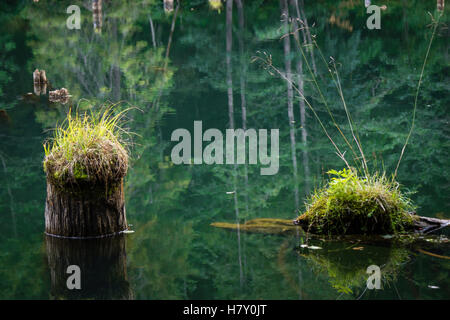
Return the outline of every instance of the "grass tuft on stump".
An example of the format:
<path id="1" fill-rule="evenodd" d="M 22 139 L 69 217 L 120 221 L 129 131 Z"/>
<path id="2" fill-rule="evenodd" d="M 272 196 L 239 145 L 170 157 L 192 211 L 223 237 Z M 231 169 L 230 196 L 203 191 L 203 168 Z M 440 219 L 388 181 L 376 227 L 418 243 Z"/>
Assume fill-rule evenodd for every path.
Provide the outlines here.
<path id="1" fill-rule="evenodd" d="M 120 181 L 126 174 L 128 167 L 128 153 L 125 147 L 126 143 L 121 138 L 125 131 L 118 124 L 124 112 L 113 115 L 111 107 L 104 111 L 90 114 L 86 113 L 80 115 L 77 111 L 73 117 L 70 111 L 65 121 L 55 129 L 54 137 L 44 144 L 45 156 L 43 163 L 47 178 L 53 185 L 61 187 L 86 183 L 94 185 L 115 183 Z"/>
<path id="2" fill-rule="evenodd" d="M 333 176 L 326 186 L 316 191 L 307 201 L 305 213 L 298 217 L 294 222 L 312 233 L 336 235 L 351 234 L 392 234 L 407 231 L 413 227 L 414 218 L 409 212 L 414 210 L 411 200 L 399 190 L 399 184 L 383 175 L 375 175 L 362 178 L 355 172 L 346 168 L 341 171 L 332 170 L 327 173 Z"/>

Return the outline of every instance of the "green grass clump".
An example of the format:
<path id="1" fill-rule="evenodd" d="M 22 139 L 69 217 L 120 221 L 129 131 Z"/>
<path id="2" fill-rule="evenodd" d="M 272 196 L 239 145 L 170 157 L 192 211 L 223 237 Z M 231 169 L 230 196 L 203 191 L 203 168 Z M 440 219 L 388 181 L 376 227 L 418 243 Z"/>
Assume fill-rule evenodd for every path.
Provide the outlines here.
<path id="1" fill-rule="evenodd" d="M 48 180 L 55 185 L 64 186 L 86 182 L 93 184 L 99 184 L 119 182 L 126 174 L 128 167 L 128 154 L 125 148 L 126 144 L 121 138 L 123 131 L 118 124 L 123 113 L 114 116 L 110 107 L 102 112 L 81 115 L 77 112 L 73 117 L 70 112 L 62 125 L 57 127 L 53 138 L 44 144 L 45 156 L 43 164 Z"/>
<path id="2" fill-rule="evenodd" d="M 413 227 L 414 218 L 410 213 L 414 208 L 409 198 L 400 192 L 398 183 L 389 179 L 384 175 L 375 175 L 361 178 L 354 171 L 347 169 L 338 172 L 334 170 L 327 172 L 333 176 L 327 185 L 313 194 L 306 204 L 306 212 L 297 218 L 295 222 L 311 232 L 319 234 L 391 234 L 406 231 Z"/>

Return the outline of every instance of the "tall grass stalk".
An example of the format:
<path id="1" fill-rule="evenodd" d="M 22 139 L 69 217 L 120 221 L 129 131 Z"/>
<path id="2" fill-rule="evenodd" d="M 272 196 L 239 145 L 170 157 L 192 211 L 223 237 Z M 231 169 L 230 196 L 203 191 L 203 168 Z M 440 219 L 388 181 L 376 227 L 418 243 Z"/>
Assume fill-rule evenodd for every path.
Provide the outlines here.
<path id="1" fill-rule="evenodd" d="M 439 13 L 437 19 L 436 19 L 429 13 L 432 19 L 433 29 L 431 37 L 428 46 L 425 57 L 422 67 L 421 72 L 416 90 L 414 102 L 413 115 L 410 129 L 407 136 L 405 143 L 403 146 L 394 174 L 393 178 L 395 179 L 399 167 L 404 154 L 405 150 L 413 131 L 415 123 L 416 114 L 418 98 L 426 64 L 427 62 L 431 47 L 437 28 L 439 21 L 443 14 L 443 11 L 437 11 L 441 13 Z"/>
<path id="2" fill-rule="evenodd" d="M 265 52 L 263 53 L 266 57 L 266 60 L 259 56 L 253 57 L 252 62 L 260 60 L 261 61 L 275 72 L 283 79 L 291 84 L 293 88 L 300 96 L 304 100 L 308 107 L 313 113 L 314 116 L 318 122 L 325 134 L 328 138 L 336 150 L 337 155 L 343 160 L 347 168 L 351 169 L 351 167 L 345 158 L 345 152 L 343 153 L 336 144 L 326 129 L 320 118 L 313 107 L 309 101 L 304 95 L 298 88 L 292 80 L 286 77 L 286 75 L 273 65 L 271 55 L 267 55 Z"/>
<path id="3" fill-rule="evenodd" d="M 320 49 L 317 45 L 316 41 L 314 40 L 318 49 L 322 59 L 325 64 L 332 78 L 340 97 L 341 97 L 343 104 L 349 123 L 351 129 L 352 135 L 358 147 L 360 153 L 359 157 L 354 150 L 352 145 L 348 140 L 339 126 L 336 121 L 321 90 L 316 78 L 315 74 L 311 68 L 304 52 L 303 47 L 300 43 L 299 39 L 294 36 L 295 41 L 297 45 L 308 68 L 309 73 L 313 80 L 315 86 L 331 118 L 334 125 L 337 129 L 347 145 L 353 153 L 353 157 L 356 167 L 360 170 L 358 162 L 358 158 L 362 158 L 362 171 L 367 175 L 369 174 L 366 160 L 360 144 L 356 138 L 354 133 L 353 128 L 351 117 L 348 111 L 347 107 L 340 82 L 338 77 L 338 81 L 334 78 L 333 74 L 326 61 Z M 332 59 L 333 64 L 337 78 L 338 74 L 334 59 Z"/>
<path id="4" fill-rule="evenodd" d="M 344 140 L 345 143 L 352 152 L 355 165 L 368 178 L 370 174 L 363 148 L 354 122 L 348 109 L 346 101 L 344 96 L 340 78 L 334 59 L 332 57 L 330 63 L 327 62 L 316 40 L 312 40 L 313 44 L 317 49 L 321 58 L 329 73 L 335 86 L 345 111 L 352 138 L 356 145 L 360 155 L 358 156 L 349 140 L 345 135 L 335 119 L 323 94 L 316 77 L 306 57 L 303 46 L 293 31 L 281 37 L 293 35 L 296 43 L 306 64 L 309 74 L 322 102 L 325 106 L 328 113 L 334 125 Z M 342 152 L 327 130 L 311 103 L 299 89 L 294 82 L 276 67 L 272 64 L 272 57 L 264 52 L 265 58 L 257 56 L 252 59 L 252 62 L 259 60 L 276 73 L 284 80 L 290 83 L 294 89 L 306 103 L 308 107 L 312 112 L 325 134 L 336 150 L 337 155 L 343 160 L 348 169 L 352 169 L 345 157 L 345 152 Z M 429 43 L 416 90 L 414 104 L 412 121 L 411 126 L 401 152 L 392 180 L 395 180 L 400 163 L 414 128 L 415 122 L 418 98 L 425 68 L 438 24 L 443 12 L 442 10 L 436 19 L 430 14 L 432 19 L 433 29 Z M 298 17 L 297 20 L 304 26 L 298 29 L 307 27 Z M 362 169 L 359 165 L 359 159 L 361 159 Z M 328 67 L 331 62 L 333 70 Z"/>

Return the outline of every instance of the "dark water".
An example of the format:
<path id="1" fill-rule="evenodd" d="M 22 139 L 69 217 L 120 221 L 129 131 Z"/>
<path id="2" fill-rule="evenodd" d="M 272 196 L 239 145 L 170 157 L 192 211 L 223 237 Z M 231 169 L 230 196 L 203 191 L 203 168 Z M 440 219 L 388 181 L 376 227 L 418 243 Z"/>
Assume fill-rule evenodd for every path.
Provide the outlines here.
<path id="1" fill-rule="evenodd" d="M 273 64 L 284 73 L 290 60 L 293 77 L 297 82 L 299 54 L 294 38 L 290 37 L 290 49 L 284 52 L 283 23 L 279 1 L 242 1 L 243 9 L 234 1 L 227 49 L 227 29 L 226 4 L 217 12 L 205 0 L 183 1 L 180 9 L 166 15 L 161 1 L 103 1 L 101 32 L 94 32 L 91 1 L 81 2 L 81 30 L 68 30 L 66 9 L 73 1 L 47 1 L 33 2 L 29 1 L 1 3 L 0 19 L 0 299 L 100 298 L 173 299 L 449 299 L 449 243 L 400 246 L 392 243 L 376 245 L 309 240 L 304 237 L 240 233 L 213 228 L 210 224 L 217 221 L 240 222 L 262 217 L 293 219 L 302 208 L 305 197 L 327 177 L 326 170 L 344 168 L 310 110 L 302 122 L 298 95 L 294 92 L 292 99 L 293 120 L 288 115 L 290 100 L 285 81 L 270 74 L 259 62 L 251 63 L 252 57 L 272 55 Z M 431 34 L 429 12 L 436 12 L 434 1 L 389 1 L 387 9 L 381 12 L 381 30 L 367 30 L 363 1 L 298 1 L 300 14 L 307 17 L 311 38 L 316 40 L 323 53 L 323 62 L 317 49 L 306 52 L 309 65 L 317 78 L 331 111 L 346 134 L 350 135 L 341 101 L 327 72 L 331 56 L 336 61 L 346 101 L 358 130 L 371 169 L 393 173 L 411 122 L 415 90 Z M 79 110 L 98 109 L 102 102 L 119 102 L 117 110 L 132 105 L 140 108 L 129 111 L 127 127 L 134 133 L 131 164 L 126 183 L 127 217 L 135 233 L 123 237 L 96 242 L 59 241 L 44 238 L 45 175 L 42 168 L 43 142 L 52 134 L 49 130 L 62 121 L 70 108 Z M 449 219 L 449 102 L 448 15 L 446 11 L 441 19 L 428 59 L 419 98 L 415 128 L 399 170 L 398 179 L 406 191 L 416 191 L 412 196 L 420 215 Z M 183 127 L 193 132 L 193 120 L 203 120 L 203 128 L 234 128 L 280 129 L 280 170 L 275 176 L 261 176 L 260 165 L 174 165 L 170 160 L 172 131 Z M 47 95 L 33 95 L 32 71 L 45 68 L 53 89 L 67 88 L 72 96 L 69 103 L 50 103 Z M 301 77 L 304 81 L 304 91 L 335 140 L 345 149 L 314 86 L 307 64 L 303 60 Z M 65 269 L 70 264 L 79 264 L 83 271 L 83 289 L 74 293 L 65 289 Z M 381 267 L 382 290 L 366 290 L 367 267 L 374 264 Z M 299 249 L 299 244 L 307 243 L 323 249 Z M 291 17 L 297 14 L 294 0 L 289 8 Z M 171 28 L 175 12 L 177 17 L 173 34 Z"/>

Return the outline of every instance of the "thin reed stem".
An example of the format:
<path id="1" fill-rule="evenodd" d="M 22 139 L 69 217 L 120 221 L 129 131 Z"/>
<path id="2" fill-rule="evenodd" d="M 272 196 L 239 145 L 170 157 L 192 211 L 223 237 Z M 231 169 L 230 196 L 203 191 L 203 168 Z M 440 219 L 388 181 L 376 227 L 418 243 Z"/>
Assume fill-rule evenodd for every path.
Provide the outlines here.
<path id="1" fill-rule="evenodd" d="M 316 88 L 319 94 L 323 104 L 324 104 L 328 113 L 329 114 L 334 125 L 337 129 L 347 145 L 353 153 L 353 158 L 357 167 L 359 167 L 357 159 L 359 158 L 348 140 L 337 123 L 329 107 L 328 103 L 323 94 L 317 81 L 317 79 L 310 65 L 298 38 L 296 37 L 294 32 L 292 32 L 293 35 L 298 48 L 299 49 L 306 64 L 311 77 Z M 366 173 L 366 170 L 363 171 Z M 343 97 L 342 92 L 341 95 Z M 364 164 L 363 167 L 364 170 Z M 364 155 L 363 158 L 364 160 Z"/>
<path id="2" fill-rule="evenodd" d="M 393 176 L 394 180 L 397 175 L 398 169 L 404 154 L 405 150 L 413 131 L 415 123 L 416 114 L 419 91 L 421 86 L 425 68 L 427 62 L 431 47 L 437 28 L 440 19 L 443 13 L 443 10 L 438 16 L 436 20 L 432 17 L 433 29 L 431 37 L 428 46 L 425 57 L 422 67 L 421 72 L 416 90 L 414 104 L 412 121 L 411 126 L 406 139 L 405 144 L 404 144 Z"/>

